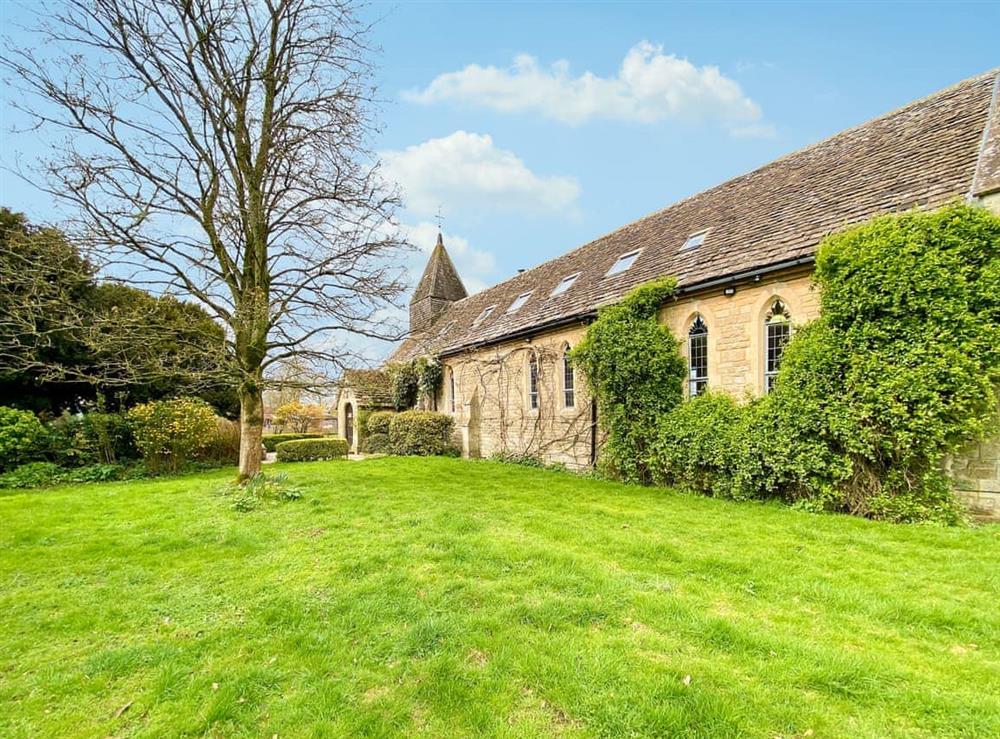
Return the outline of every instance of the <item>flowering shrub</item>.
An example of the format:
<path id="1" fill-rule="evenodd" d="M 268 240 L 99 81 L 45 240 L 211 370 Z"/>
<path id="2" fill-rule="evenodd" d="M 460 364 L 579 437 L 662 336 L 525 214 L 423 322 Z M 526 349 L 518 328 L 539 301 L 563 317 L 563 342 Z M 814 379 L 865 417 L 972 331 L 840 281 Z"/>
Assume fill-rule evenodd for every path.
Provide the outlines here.
<path id="1" fill-rule="evenodd" d="M 128 414 L 132 426 L 136 444 L 148 466 L 154 469 L 164 467 L 175 471 L 194 458 L 209 445 L 216 432 L 216 419 L 212 407 L 202 400 L 194 398 L 178 398 L 173 400 L 155 401 L 135 406 Z"/>
<path id="2" fill-rule="evenodd" d="M 33 413 L 12 408 L 0 406 L 0 470 L 13 467 L 20 463 L 28 461 L 30 457 L 36 450 L 45 433 L 44 427 Z"/>

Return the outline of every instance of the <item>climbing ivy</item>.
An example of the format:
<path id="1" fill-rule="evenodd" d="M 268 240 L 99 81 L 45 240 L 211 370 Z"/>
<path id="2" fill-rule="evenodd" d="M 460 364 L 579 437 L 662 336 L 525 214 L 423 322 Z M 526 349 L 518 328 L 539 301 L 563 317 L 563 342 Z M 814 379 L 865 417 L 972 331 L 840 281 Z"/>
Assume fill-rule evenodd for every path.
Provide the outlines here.
<path id="1" fill-rule="evenodd" d="M 957 204 L 936 211 L 884 216 L 827 238 L 819 247 L 814 280 L 820 295 L 820 318 L 797 331 L 786 349 L 773 393 L 737 408 L 719 400 L 699 399 L 661 417 L 647 463 L 659 481 L 677 483 L 712 494 L 743 498 L 780 498 L 814 510 L 832 510 L 897 521 L 931 520 L 950 523 L 960 516 L 944 470 L 946 457 L 997 429 L 997 385 L 1000 380 L 1000 218 L 979 207 Z"/>
<path id="2" fill-rule="evenodd" d="M 659 420 L 681 402 L 685 365 L 678 351 L 678 342 L 658 318 L 660 308 L 675 292 L 676 280 L 663 279 L 637 287 L 619 303 L 601 309 L 595 322 L 590 325 L 583 341 L 572 351 L 571 360 L 585 373 L 591 394 L 597 401 L 599 423 L 608 436 L 602 452 L 601 461 L 606 470 L 632 482 L 650 482 L 647 460 L 649 447 Z"/>

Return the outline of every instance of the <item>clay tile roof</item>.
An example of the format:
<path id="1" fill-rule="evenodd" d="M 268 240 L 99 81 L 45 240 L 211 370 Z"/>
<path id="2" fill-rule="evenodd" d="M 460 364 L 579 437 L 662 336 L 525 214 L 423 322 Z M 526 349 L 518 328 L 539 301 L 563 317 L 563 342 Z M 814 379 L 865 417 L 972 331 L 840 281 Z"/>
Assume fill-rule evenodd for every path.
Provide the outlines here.
<path id="1" fill-rule="evenodd" d="M 428 331 L 403 342 L 392 357 L 398 361 L 425 353 L 448 353 L 592 313 L 597 306 L 615 301 L 634 286 L 661 276 L 676 276 L 681 287 L 690 287 L 748 270 L 810 258 L 825 235 L 878 214 L 938 206 L 953 199 L 1000 189 L 1000 119 L 994 95 L 1000 70 L 993 70 L 944 90 L 674 204 L 448 307 Z M 614 276 L 605 275 L 621 254 L 642 249 L 631 268 Z M 567 292 L 550 298 L 551 291 L 566 276 L 579 272 L 579 276 Z M 519 294 L 534 291 L 521 310 L 509 315 L 504 310 Z M 707 228 L 708 232 L 700 247 L 681 249 L 688 237 Z M 499 306 L 485 321 L 473 328 L 473 320 L 489 305 Z M 985 126 L 992 115 L 993 133 Z"/>

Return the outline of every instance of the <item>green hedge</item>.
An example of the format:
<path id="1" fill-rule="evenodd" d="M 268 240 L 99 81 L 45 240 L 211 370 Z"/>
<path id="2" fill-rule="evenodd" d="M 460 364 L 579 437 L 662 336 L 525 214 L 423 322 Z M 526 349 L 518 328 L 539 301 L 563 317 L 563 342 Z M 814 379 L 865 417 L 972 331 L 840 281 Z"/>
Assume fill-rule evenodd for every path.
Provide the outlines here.
<path id="1" fill-rule="evenodd" d="M 368 416 L 367 423 L 367 430 L 368 434 L 384 434 L 388 435 L 391 421 L 397 414 L 391 411 L 375 411 Z"/>
<path id="2" fill-rule="evenodd" d="M 456 455 L 458 450 L 452 439 L 454 420 L 450 415 L 435 412 L 415 410 L 394 414 L 389 425 L 389 447 L 393 454 L 426 456 L 433 455 Z"/>
<path id="3" fill-rule="evenodd" d="M 308 433 L 292 433 L 272 434 L 263 436 L 262 442 L 267 452 L 275 452 L 277 449 L 277 445 L 287 441 L 294 441 L 306 439 L 312 439 L 325 438 L 323 433 L 310 432 Z"/>
<path id="4" fill-rule="evenodd" d="M 327 437 L 323 438 L 308 438 L 284 441 L 276 446 L 277 460 L 285 462 L 323 460 L 345 458 L 348 453 L 348 444 L 346 440 L 338 437 Z"/>
<path id="5" fill-rule="evenodd" d="M 362 441 L 361 451 L 368 454 L 387 453 L 391 452 L 389 437 L 387 433 L 374 433 L 369 435 Z"/>

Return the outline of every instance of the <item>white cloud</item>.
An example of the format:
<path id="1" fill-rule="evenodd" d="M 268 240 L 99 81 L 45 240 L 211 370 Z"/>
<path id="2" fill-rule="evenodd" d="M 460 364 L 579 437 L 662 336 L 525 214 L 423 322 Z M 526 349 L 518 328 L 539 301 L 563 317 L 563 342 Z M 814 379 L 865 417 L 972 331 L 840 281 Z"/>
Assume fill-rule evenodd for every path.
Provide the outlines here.
<path id="1" fill-rule="evenodd" d="M 469 294 L 479 292 L 490 284 L 496 267 L 495 259 L 492 253 L 473 248 L 467 239 L 457 235 L 443 232 L 443 241 Z M 416 224 L 400 224 L 399 228 L 408 241 L 419 249 L 414 255 L 409 268 L 411 283 L 415 286 L 426 265 L 427 259 L 437 240 L 438 228 L 435 224 L 423 221 Z"/>
<path id="2" fill-rule="evenodd" d="M 401 186 L 407 210 L 427 216 L 431 214 L 442 204 L 453 212 L 463 209 L 516 210 L 531 212 L 572 213 L 580 190 L 578 183 L 571 177 L 536 175 L 513 152 L 495 147 L 491 136 L 459 131 L 442 138 L 432 139 L 405 149 L 380 152 L 386 177 Z"/>
<path id="3" fill-rule="evenodd" d="M 424 89 L 404 92 L 404 99 L 423 104 L 448 101 L 477 105 L 503 112 L 533 111 L 563 123 L 579 124 L 595 118 L 650 123 L 669 118 L 698 120 L 715 119 L 731 126 L 759 121 L 762 116 L 760 106 L 744 94 L 738 82 L 725 76 L 714 66 L 697 67 L 689 61 L 663 52 L 663 47 L 643 40 L 628 51 L 616 77 L 604 78 L 588 72 L 576 77 L 571 76 L 567 60 L 558 61 L 545 70 L 534 56 L 518 55 L 508 69 L 472 64 L 459 71 L 441 74 Z"/>

